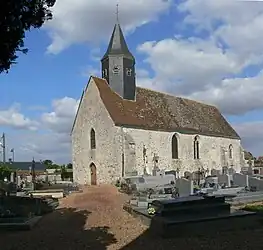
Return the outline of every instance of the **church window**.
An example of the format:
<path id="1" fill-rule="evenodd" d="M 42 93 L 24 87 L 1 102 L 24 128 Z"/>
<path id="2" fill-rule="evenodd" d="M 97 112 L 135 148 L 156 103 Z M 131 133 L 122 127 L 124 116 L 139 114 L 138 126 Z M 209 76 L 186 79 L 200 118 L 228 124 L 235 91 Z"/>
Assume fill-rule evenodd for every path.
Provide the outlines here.
<path id="1" fill-rule="evenodd" d="M 126 72 L 127 76 L 131 76 L 132 74 L 132 69 L 128 68 L 126 68 Z"/>
<path id="2" fill-rule="evenodd" d="M 113 74 L 119 74 L 120 71 L 120 67 L 117 65 L 114 66 L 112 72 L 113 70 Z"/>
<path id="3" fill-rule="evenodd" d="M 91 149 L 96 149 L 96 140 L 95 131 L 92 127 L 90 134 L 90 139 Z"/>
<path id="4" fill-rule="evenodd" d="M 104 69 L 103 72 L 103 76 L 104 78 L 107 77 L 108 74 L 107 69 Z"/>
<path id="5" fill-rule="evenodd" d="M 179 157 L 178 152 L 178 141 L 177 134 L 174 134 L 172 138 L 172 159 L 177 159 L 179 158 L 178 155 Z"/>
<path id="6" fill-rule="evenodd" d="M 231 143 L 229 146 L 229 158 L 232 159 L 233 157 L 233 147 Z"/>
<path id="7" fill-rule="evenodd" d="M 200 159 L 199 152 L 199 137 L 197 136 L 195 136 L 194 141 L 194 159 Z"/>

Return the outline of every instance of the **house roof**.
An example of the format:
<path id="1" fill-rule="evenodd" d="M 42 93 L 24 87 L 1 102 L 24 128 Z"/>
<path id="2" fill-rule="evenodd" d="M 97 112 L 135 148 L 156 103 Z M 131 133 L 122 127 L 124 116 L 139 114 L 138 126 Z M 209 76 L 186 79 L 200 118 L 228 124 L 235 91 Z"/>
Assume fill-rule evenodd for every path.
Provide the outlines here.
<path id="1" fill-rule="evenodd" d="M 10 164 L 10 168 L 16 170 L 29 170 L 30 167 L 32 167 L 32 162 L 11 162 L 13 163 L 8 163 Z M 42 164 L 44 163 L 39 162 L 35 162 L 35 170 L 38 171 L 44 171 L 46 169 L 46 165 Z"/>
<path id="2" fill-rule="evenodd" d="M 245 160 L 253 160 L 254 158 L 251 152 L 245 151 L 244 152 L 244 156 Z"/>
<path id="3" fill-rule="evenodd" d="M 92 77 L 100 93 L 101 98 L 112 119 L 116 126 L 120 126 L 134 128 L 159 131 L 175 132 L 191 134 L 196 134 L 229 138 L 240 139 L 239 135 L 235 131 L 222 115 L 216 107 L 188 99 L 174 96 L 144 88 L 138 87 L 136 89 L 136 101 L 125 100 L 112 90 L 105 79 L 96 77 Z M 72 127 L 74 128 L 75 121 Z M 78 113 L 77 111 L 76 118 Z"/>

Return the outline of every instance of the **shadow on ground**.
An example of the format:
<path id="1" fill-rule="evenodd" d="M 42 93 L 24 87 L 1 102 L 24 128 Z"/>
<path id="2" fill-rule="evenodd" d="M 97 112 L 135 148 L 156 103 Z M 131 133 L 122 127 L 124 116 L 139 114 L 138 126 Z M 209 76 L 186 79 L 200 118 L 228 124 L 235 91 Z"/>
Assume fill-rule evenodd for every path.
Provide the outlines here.
<path id="1" fill-rule="evenodd" d="M 13 232 L 1 232 L 0 236 L 1 250 L 29 249 L 36 250 L 56 250 L 61 249 L 68 250 L 87 249 L 102 250 L 107 249 L 108 246 L 117 242 L 113 234 L 109 233 L 107 227 L 98 227 L 85 229 L 86 222 L 90 213 L 86 210 L 78 211 L 72 208 L 64 208 L 54 211 L 54 212 L 43 217 L 39 223 L 31 231 Z"/>
<path id="2" fill-rule="evenodd" d="M 247 249 L 256 250 L 263 250 L 263 237 L 262 239 L 263 232 L 263 228 L 257 229 L 244 230 L 229 232 L 219 233 L 211 236 L 191 236 L 191 232 L 183 237 L 170 238 L 161 238 L 160 236 L 152 235 L 149 230 L 147 230 L 135 239 L 120 249 L 121 250 L 137 250 L 141 249 L 154 250 L 174 249 L 183 250 L 249 250 Z M 200 230 L 206 230 L 206 228 L 200 228 Z"/>

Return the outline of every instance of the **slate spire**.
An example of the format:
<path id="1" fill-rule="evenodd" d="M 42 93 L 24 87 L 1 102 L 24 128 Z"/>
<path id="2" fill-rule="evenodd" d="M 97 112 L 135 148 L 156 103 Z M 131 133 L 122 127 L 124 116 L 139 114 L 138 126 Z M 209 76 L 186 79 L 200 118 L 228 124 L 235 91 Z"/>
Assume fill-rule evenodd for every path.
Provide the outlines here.
<path id="1" fill-rule="evenodd" d="M 116 21 L 110 41 L 106 52 L 101 60 L 102 68 L 102 77 L 106 79 L 112 90 L 122 97 L 124 99 L 131 100 L 135 100 L 136 83 L 135 82 L 135 58 L 129 50 L 119 23 L 118 11 L 118 7 L 117 5 Z"/>
<path id="2" fill-rule="evenodd" d="M 119 18 L 118 3 L 117 5 L 116 18 L 116 22 L 114 28 L 109 44 L 107 50 L 102 59 L 103 60 L 109 56 L 110 55 L 122 55 L 126 58 L 129 58 L 134 60 L 134 58 L 130 51 L 129 50 L 122 31 L 121 27 L 119 23 Z"/>

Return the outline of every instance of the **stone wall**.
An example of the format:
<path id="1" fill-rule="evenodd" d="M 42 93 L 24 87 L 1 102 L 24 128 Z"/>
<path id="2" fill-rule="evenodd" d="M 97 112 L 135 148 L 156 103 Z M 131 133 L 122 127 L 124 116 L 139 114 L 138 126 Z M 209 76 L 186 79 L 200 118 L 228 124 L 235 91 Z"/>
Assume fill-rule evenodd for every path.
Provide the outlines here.
<path id="1" fill-rule="evenodd" d="M 115 130 L 114 124 L 100 97 L 100 95 L 96 85 L 91 78 L 91 79 L 83 97 L 72 134 L 72 151 L 73 173 L 73 178 L 74 182 L 83 185 L 91 183 L 91 177 L 90 164 L 94 163 L 96 167 L 97 177 L 97 183 L 111 182 L 121 172 L 120 165 L 120 156 L 117 158 L 113 149 L 115 144 L 120 142 L 115 141 Z M 96 144 L 96 149 L 91 149 L 90 140 L 90 132 L 92 128 L 95 130 Z"/>
<path id="2" fill-rule="evenodd" d="M 239 171 L 242 163 L 242 158 L 240 154 L 240 140 L 199 135 L 199 143 L 200 159 L 195 161 L 194 156 L 193 142 L 196 135 L 181 134 L 177 133 L 178 139 L 179 159 L 172 159 L 172 137 L 174 133 L 166 132 L 149 131 L 145 130 L 128 128 L 116 128 L 116 136 L 121 140 L 122 133 L 129 136 L 129 140 L 133 143 L 128 147 L 129 142 L 125 141 L 125 170 L 129 172 L 136 168 L 139 174 L 143 174 L 145 166 L 151 174 L 154 164 L 154 156 L 158 156 L 158 167 L 161 169 L 180 169 L 180 175 L 182 176 L 185 171 L 193 172 L 198 170 L 198 167 L 221 170 L 224 165 L 232 166 L 237 171 Z M 228 147 L 231 143 L 233 147 L 233 155 L 232 159 L 229 159 Z M 122 149 L 122 145 L 116 146 L 115 151 L 120 151 L 115 154 L 120 156 Z M 135 155 L 135 162 L 127 160 L 131 154 Z M 222 160 L 222 150 L 224 154 L 224 160 Z"/>

